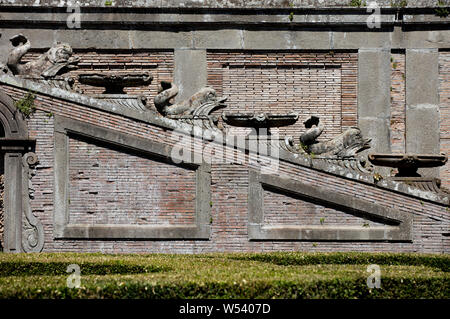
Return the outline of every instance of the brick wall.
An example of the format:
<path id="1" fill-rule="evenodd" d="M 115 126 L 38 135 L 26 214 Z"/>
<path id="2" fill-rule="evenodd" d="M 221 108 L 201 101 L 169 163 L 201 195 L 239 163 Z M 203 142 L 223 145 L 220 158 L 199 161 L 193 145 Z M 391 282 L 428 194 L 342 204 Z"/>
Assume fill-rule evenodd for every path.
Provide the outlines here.
<path id="1" fill-rule="evenodd" d="M 440 234 L 450 226 L 445 208 L 405 197 L 397 194 L 370 187 L 351 181 L 341 179 L 305 168 L 283 163 L 280 168 L 279 175 L 300 180 L 311 185 L 323 186 L 334 192 L 349 194 L 357 198 L 362 198 L 381 205 L 394 208 L 411 215 L 414 219 L 413 236 L 414 243 L 395 243 L 375 242 L 371 243 L 357 242 L 293 242 L 285 241 L 249 242 L 247 236 L 248 205 L 246 193 L 248 189 L 248 169 L 244 166 L 229 165 L 213 166 L 212 171 L 212 197 L 213 205 L 212 209 L 213 229 L 211 246 L 206 249 L 237 251 L 274 251 L 278 250 L 291 251 L 302 250 L 313 251 L 375 251 L 432 252 L 450 252 L 443 244 L 445 238 Z M 276 219 L 276 225 L 290 225 L 299 217 L 297 212 L 293 210 L 289 211 L 284 202 L 273 202 L 270 197 L 265 199 L 265 214 L 264 218 L 266 222 Z M 317 210 L 308 212 L 312 218 L 308 220 L 308 224 L 320 224 L 320 217 L 325 216 L 325 225 L 332 220 L 333 212 L 328 209 L 321 209 L 316 206 Z M 303 205 L 291 197 L 287 202 L 299 206 Z M 346 215 L 340 218 L 351 220 L 352 216 Z M 283 214 L 279 217 L 272 209 Z M 281 197 L 286 202 L 285 194 Z M 339 224 L 344 221 L 340 219 Z"/>
<path id="2" fill-rule="evenodd" d="M 269 187 L 264 187 L 264 223 L 268 225 L 288 225 L 307 226 L 311 225 L 338 226 L 356 226 L 371 227 L 384 225 L 367 218 L 349 214 L 326 205 L 315 202 L 312 200 L 295 195 L 290 195 Z"/>
<path id="3" fill-rule="evenodd" d="M 104 88 L 85 85 L 78 82 L 78 74 L 94 73 L 111 74 L 148 73 L 153 76 L 153 81 L 147 86 L 125 88 L 124 90 L 127 94 L 134 95 L 142 95 L 148 98 L 152 107 L 153 105 L 153 99 L 157 92 L 159 82 L 163 80 L 172 80 L 172 76 L 174 61 L 174 56 L 173 51 L 157 51 L 153 50 L 139 51 L 131 51 L 99 50 L 93 51 L 75 50 L 73 55 L 80 59 L 77 70 L 73 70 L 65 74 L 66 77 L 73 77 L 75 80 L 74 88 L 87 95 L 100 94 L 104 92 Z M 40 50 L 34 50 L 27 53 L 21 60 L 25 63 L 35 59 L 45 51 Z"/>
<path id="4" fill-rule="evenodd" d="M 449 239 L 441 235 L 450 228 L 448 212 L 445 207 L 350 180 L 341 178 L 284 162 L 280 163 L 279 175 L 295 179 L 307 184 L 326 187 L 329 191 L 348 195 L 397 209 L 413 216 L 413 243 L 321 242 L 249 242 L 247 233 L 248 213 L 248 160 L 242 164 L 212 165 L 211 180 L 211 237 L 209 241 L 175 240 L 168 241 L 98 240 L 53 240 L 54 123 L 52 114 L 57 114 L 171 146 L 176 142 L 170 131 L 117 115 L 91 109 L 78 104 L 39 95 L 35 103 L 37 110 L 28 121 L 30 137 L 37 139 L 36 152 L 40 160 L 32 181 L 35 191 L 35 199 L 31 201 L 33 213 L 43 222 L 45 233 L 45 251 L 157 252 L 190 253 L 194 252 L 300 250 L 323 251 L 393 251 L 450 252 Z M 311 114 L 320 115 L 327 127 L 322 138 L 328 138 L 357 123 L 357 53 L 313 53 L 229 52 L 208 52 L 208 84 L 214 87 L 220 95 L 228 95 L 228 108 L 224 111 L 285 113 L 295 111 L 300 113 L 300 119 L 295 126 L 286 128 L 280 133 L 297 136 L 304 131 L 303 120 Z M 140 155 L 78 139 L 70 139 L 70 217 L 72 221 L 102 223 L 106 220 L 122 223 L 191 223 L 193 216 L 193 172 L 182 170 L 168 163 L 158 162 Z M 130 94 L 147 94 L 152 98 L 156 93 L 156 84 L 162 79 L 170 79 L 172 74 L 173 52 L 135 52 L 126 57 L 117 52 L 97 52 L 80 51 L 76 53 L 81 59 L 79 72 L 101 71 L 112 72 L 127 67 L 127 72 L 149 70 L 155 78 L 149 87 L 137 89 Z M 303 222 L 318 225 L 323 217 L 325 224 L 362 223 L 377 224 L 319 204 L 306 202 L 294 197 L 266 191 L 264 219 L 267 224 L 288 225 Z M 392 54 L 392 103 L 391 122 L 393 150 L 402 151 L 404 126 L 404 54 Z M 441 147 L 450 139 L 446 134 L 449 92 L 450 52 L 441 52 L 440 60 L 441 100 Z M 26 92 L 1 84 L 3 90 L 15 99 L 22 98 Z M 155 196 L 151 192 L 155 184 L 164 190 Z M 101 93 L 91 88 L 86 93 Z M 448 174 L 448 166 L 442 170 Z"/>
<path id="5" fill-rule="evenodd" d="M 357 53 L 316 53 L 232 52 L 208 52 L 208 84 L 217 90 L 218 94 L 228 97 L 227 108 L 217 112 L 246 113 L 265 113 L 284 114 L 297 111 L 300 115 L 299 121 L 294 125 L 279 128 L 280 135 L 289 135 L 298 137 L 305 129 L 303 123 L 311 115 L 318 115 L 325 125 L 325 130 L 320 139 L 328 139 L 338 134 L 343 130 L 357 124 Z M 236 134 L 250 131 L 241 129 L 231 128 L 225 123 L 224 127 Z"/>
<path id="6" fill-rule="evenodd" d="M 169 145 L 170 140 L 164 130 L 135 122 L 126 118 L 100 111 L 86 108 L 76 104 L 50 98 L 46 96 L 38 95 L 35 101 L 36 112 L 32 114 L 28 122 L 30 138 L 36 138 L 36 152 L 39 158 L 39 163 L 36 168 L 36 174 L 32 180 L 35 191 L 35 198 L 31 203 L 33 212 L 41 221 L 44 227 L 45 251 L 58 251 L 62 250 L 71 251 L 100 251 L 109 247 L 110 251 L 133 251 L 146 245 L 142 242 L 127 243 L 124 247 L 117 243 L 99 242 L 93 241 L 88 244 L 78 241 L 53 241 L 53 216 L 54 158 L 54 115 L 56 114 L 120 131 L 135 136 L 149 138 L 160 143 Z M 21 90 L 4 87 L 6 93 L 16 100 L 23 97 L 26 92 Z M 117 249 L 113 248 L 119 245 Z"/>
<path id="7" fill-rule="evenodd" d="M 77 138 L 69 138 L 69 145 L 69 217 L 71 223 L 99 224 L 179 224 L 194 223 L 195 205 L 195 171 L 171 165 L 164 161 L 159 161 L 140 154 L 114 148 L 110 146 L 101 145 L 97 142 L 87 141 Z"/>
<path id="8" fill-rule="evenodd" d="M 439 57 L 439 67 L 440 87 L 439 91 L 440 101 L 440 142 L 441 152 L 450 156 L 450 52 L 446 51 L 444 52 L 440 52 Z M 450 162 L 447 162 L 447 164 L 440 168 L 440 177 L 442 181 L 442 185 L 448 189 L 450 189 Z"/>
<path id="9" fill-rule="evenodd" d="M 94 251 L 119 253 L 124 252 L 158 252 L 191 253 L 222 251 L 272 251 L 276 250 L 345 251 L 393 251 L 450 252 L 444 238 L 441 234 L 450 228 L 448 213 L 443 206 L 410 197 L 360 183 L 284 162 L 280 163 L 279 175 L 297 180 L 307 184 L 326 187 L 330 192 L 337 192 L 373 202 L 383 206 L 395 208 L 413 217 L 413 243 L 357 242 L 291 242 L 287 241 L 249 242 L 247 231 L 248 212 L 247 207 L 248 176 L 249 166 L 246 160 L 243 165 L 229 164 L 213 164 L 211 170 L 211 240 L 201 241 L 187 240 L 155 241 L 145 240 L 141 241 L 125 240 L 110 241 L 100 240 L 53 240 L 53 142 L 53 118 L 50 113 L 61 115 L 133 135 L 143 137 L 167 145 L 173 145 L 176 141 L 169 131 L 148 124 L 63 101 L 40 95 L 35 102 L 37 110 L 30 118 L 28 122 L 31 137 L 37 138 L 36 152 L 39 157 L 39 164 L 32 182 L 35 189 L 35 199 L 31 201 L 33 213 L 43 222 L 45 233 L 45 251 Z M 277 218 L 277 223 L 288 224 L 295 218 L 295 213 L 287 210 Z M 2 85 L 2 89 L 16 99 L 23 96 L 25 92 Z M 315 210 L 318 216 L 337 213 Z M 111 164 L 119 165 L 118 161 L 110 161 Z M 82 153 L 75 156 L 86 156 Z M 129 156 L 131 163 L 134 158 Z M 113 170 L 120 170 L 117 166 Z"/>

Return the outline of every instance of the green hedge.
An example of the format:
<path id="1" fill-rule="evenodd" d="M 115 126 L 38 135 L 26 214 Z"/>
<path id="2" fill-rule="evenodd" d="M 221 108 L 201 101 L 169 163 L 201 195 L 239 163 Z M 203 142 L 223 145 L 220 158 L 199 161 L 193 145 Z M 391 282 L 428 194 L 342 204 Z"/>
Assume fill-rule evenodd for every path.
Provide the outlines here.
<path id="1" fill-rule="evenodd" d="M 0 254 L 0 298 L 148 298 L 157 299 L 190 298 L 337 298 L 341 299 L 354 298 L 450 298 L 450 255 L 373 253 L 246 253 L 179 255 L 154 254 L 146 255 L 61 254 Z M 369 273 L 365 270 L 369 264 L 377 264 L 381 266 L 381 289 L 368 289 L 366 282 Z M 69 274 L 66 270 L 69 264 L 78 264 L 81 270 L 81 287 L 70 289 L 66 285 Z"/>
<path id="2" fill-rule="evenodd" d="M 290 265 L 305 265 L 328 264 L 344 265 L 345 264 L 362 265 L 366 264 L 389 265 L 425 266 L 439 269 L 445 272 L 450 272 L 450 255 L 431 255 L 409 254 L 377 253 L 298 253 L 277 253 L 255 254 L 246 254 L 233 257 L 239 260 L 247 260 L 264 262 L 287 266 Z"/>
<path id="3" fill-rule="evenodd" d="M 450 298 L 448 279 L 441 278 L 425 279 L 405 279 L 383 278 L 381 289 L 368 289 L 365 283 L 361 280 L 336 279 L 327 281 L 318 281 L 313 284 L 304 284 L 296 282 L 268 282 L 264 281 L 251 283 L 243 285 L 228 283 L 207 283 L 200 285 L 196 283 L 187 283 L 146 285 L 138 283 L 125 283 L 124 285 L 110 284 L 100 287 L 85 287 L 78 289 L 71 289 L 66 287 L 30 289 L 17 291 L 12 294 L 2 295 L 0 292 L 0 298 L 19 298 L 23 299 L 50 298 L 66 299 L 81 298 L 132 299 L 138 298 L 155 299 L 214 299 L 218 298 L 231 299 L 253 299 L 257 298 L 270 299 L 276 298 L 291 299 L 314 299 L 318 298 L 325 299 L 384 299 L 388 298 L 415 299 L 419 298 L 438 299 Z"/>
<path id="4" fill-rule="evenodd" d="M 0 276 L 34 276 L 38 275 L 45 276 L 69 275 L 66 271 L 71 262 L 47 262 L 13 261 L 7 261 L 5 262 L 0 262 Z M 126 264 L 118 262 L 100 263 L 82 262 L 78 264 L 80 266 L 82 273 L 81 275 L 99 275 L 122 274 L 135 274 L 165 271 L 169 270 L 169 268 L 159 267 L 151 265 Z"/>

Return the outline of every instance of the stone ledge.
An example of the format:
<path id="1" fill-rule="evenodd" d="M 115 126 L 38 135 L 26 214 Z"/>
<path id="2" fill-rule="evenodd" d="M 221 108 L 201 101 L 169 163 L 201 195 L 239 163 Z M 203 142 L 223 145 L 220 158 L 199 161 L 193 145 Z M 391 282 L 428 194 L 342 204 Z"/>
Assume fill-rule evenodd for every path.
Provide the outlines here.
<path id="1" fill-rule="evenodd" d="M 32 44 L 34 49 L 48 49 L 54 42 L 68 42 L 74 50 L 91 50 L 95 48 L 101 50 L 158 50 L 171 51 L 175 49 L 239 50 L 303 50 L 353 51 L 366 48 L 403 49 L 417 48 L 446 49 L 450 47 L 450 31 L 445 30 L 439 25 L 440 30 L 404 31 L 402 25 L 375 31 L 364 26 L 355 27 L 348 26 L 353 30 L 348 30 L 342 26 L 318 28 L 309 27 L 287 28 L 289 27 L 267 28 L 261 27 L 260 32 L 253 28 L 233 26 L 210 26 L 210 29 L 195 27 L 184 31 L 176 27 L 163 27 L 159 30 L 133 30 L 107 29 L 103 30 L 93 29 L 59 29 L 54 32 L 51 28 L 23 29 L 21 23 L 17 22 L 0 30 L 0 55 L 6 57 L 12 46 L 7 39 L 19 33 L 25 34 Z"/>
<path id="2" fill-rule="evenodd" d="M 296 12 L 291 16 L 289 10 L 281 12 L 272 12 L 249 14 L 226 12 L 187 13 L 169 12 L 147 13 L 149 12 L 129 13 L 117 12 L 113 14 L 109 12 L 105 13 L 83 11 L 80 16 L 81 28 L 113 25 L 117 26 L 142 28 L 146 26 L 161 25 L 175 26 L 180 25 L 198 25 L 207 24 L 209 28 L 214 25 L 255 25 L 262 26 L 267 25 L 274 26 L 278 25 L 301 26 L 332 26 L 336 25 L 349 26 L 366 26 L 370 14 L 364 11 L 359 14 L 348 12 L 325 11 L 321 12 Z M 0 7 L 1 24 L 5 25 L 20 21 L 26 21 L 35 25 L 55 25 L 67 26 L 67 20 L 71 14 L 64 11 L 60 12 L 35 12 L 5 11 Z M 383 13 L 379 19 L 384 28 L 397 22 L 395 13 Z M 412 16 L 416 19 L 411 19 L 410 23 L 434 21 L 429 16 L 426 20 L 422 16 L 416 17 Z M 433 22 L 442 23 L 450 20 L 445 18 L 437 19 Z"/>
<path id="3" fill-rule="evenodd" d="M 82 29 L 109 26 L 140 29 L 154 25 L 159 26 L 183 26 L 187 28 L 197 25 L 218 26 L 222 25 L 293 26 L 363 26 L 367 27 L 367 20 L 371 15 L 373 11 L 346 9 L 337 10 L 327 9 L 316 10 L 292 9 L 285 9 L 254 11 L 217 10 L 213 8 L 193 11 L 162 9 L 149 10 L 135 9 L 131 12 L 118 9 L 113 10 L 100 8 L 96 9 L 84 8 L 80 11 L 80 21 Z M 38 8 L 34 11 L 28 9 L 23 12 L 21 7 L 6 7 L 0 5 L 0 24 L 5 25 L 14 24 L 15 22 L 24 21 L 35 26 L 67 26 L 67 21 L 72 16 L 73 12 L 64 8 L 52 8 L 48 9 Z M 381 27 L 387 27 L 396 24 L 403 24 L 411 27 L 415 25 L 440 25 L 447 24 L 450 20 L 450 16 L 444 17 L 438 17 L 431 9 L 415 10 L 404 14 L 402 18 L 397 12 L 390 9 L 382 9 L 380 17 Z"/>
<path id="4" fill-rule="evenodd" d="M 209 226 L 177 226 L 179 225 L 169 226 L 141 225 L 128 225 L 106 224 L 99 225 L 83 224 L 70 224 L 65 227 L 62 236 L 65 239 L 144 239 L 148 240 L 152 239 L 167 240 L 175 239 L 180 240 L 190 239 L 201 240 L 208 240 L 210 231 Z"/>

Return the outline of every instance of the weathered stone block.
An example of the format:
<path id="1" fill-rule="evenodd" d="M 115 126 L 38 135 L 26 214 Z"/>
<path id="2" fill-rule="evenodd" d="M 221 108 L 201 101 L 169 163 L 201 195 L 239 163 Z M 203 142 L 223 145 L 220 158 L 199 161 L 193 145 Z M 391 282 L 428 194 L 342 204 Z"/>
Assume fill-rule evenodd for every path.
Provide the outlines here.
<path id="1" fill-rule="evenodd" d="M 370 152 L 390 152 L 390 86 L 391 78 L 390 55 L 390 50 L 376 49 L 360 49 L 358 63 L 359 67 L 358 74 L 358 124 L 364 136 L 372 139 Z"/>
<path id="2" fill-rule="evenodd" d="M 69 43 L 74 48 L 117 49 L 126 48 L 130 48 L 128 31 L 122 30 L 116 30 L 112 32 L 108 30 L 92 30 L 72 29 L 67 30 L 60 30 L 54 34 L 54 41 L 65 42 Z"/>
<path id="3" fill-rule="evenodd" d="M 414 107 L 415 105 L 426 104 L 430 104 L 437 105 L 439 102 L 438 87 L 439 89 L 439 72 L 438 68 L 439 64 L 439 54 L 437 49 L 410 49 L 406 51 L 406 103 L 407 107 Z"/>
<path id="4" fill-rule="evenodd" d="M 206 50 L 197 50 L 177 49 L 175 51 L 174 62 L 175 66 L 174 75 L 174 83 L 179 87 L 179 94 L 177 95 L 176 102 L 178 102 L 188 98 L 198 91 L 207 84 L 207 67 Z"/>
<path id="5" fill-rule="evenodd" d="M 363 136 L 372 139 L 371 144 L 371 148 L 367 151 L 371 152 L 390 153 L 390 124 L 388 118 L 366 117 L 359 117 L 358 121 L 358 125 L 362 132 Z"/>
<path id="6" fill-rule="evenodd" d="M 418 104 L 420 105 L 408 106 L 406 110 L 406 149 L 407 153 L 432 154 L 439 154 L 440 150 L 439 117 L 440 118 L 438 105 L 428 104 Z M 419 174 L 426 177 L 438 177 L 439 173 L 439 168 L 430 168 L 428 169 L 419 169 Z"/>
<path id="7" fill-rule="evenodd" d="M 368 32 L 354 31 L 350 32 L 340 31 L 331 31 L 332 43 L 332 49 L 349 49 L 372 48 L 391 48 L 390 32 L 387 30 L 384 31 L 376 31 Z"/>
<path id="8" fill-rule="evenodd" d="M 391 76 L 390 55 L 390 50 L 374 49 L 359 49 L 358 68 L 358 114 L 362 117 L 371 117 L 386 118 L 390 116 L 390 80 Z"/>
<path id="9" fill-rule="evenodd" d="M 196 30 L 193 34 L 193 46 L 198 49 L 242 49 L 242 39 L 243 31 L 234 29 L 230 29 L 228 30 Z"/>
<path id="10" fill-rule="evenodd" d="M 315 50 L 324 49 L 330 49 L 330 37 L 328 32 L 310 31 L 280 31 L 282 30 L 261 31 L 245 30 L 243 33 L 243 45 L 245 49 L 306 49 L 306 48 Z"/>
<path id="11" fill-rule="evenodd" d="M 153 32 L 146 31 L 134 30 L 129 32 L 129 47 L 135 49 L 141 49 L 145 48 L 150 49 L 161 49 L 192 48 L 192 33 L 187 31 L 181 32 L 157 31 L 151 31 Z"/>
<path id="12" fill-rule="evenodd" d="M 438 92 L 439 88 L 439 55 L 437 49 L 411 49 L 406 51 L 406 153 L 438 154 L 440 150 L 439 118 L 439 96 Z M 427 177 L 437 177 L 440 169 L 434 168 L 432 169 L 420 169 L 419 173 Z"/>

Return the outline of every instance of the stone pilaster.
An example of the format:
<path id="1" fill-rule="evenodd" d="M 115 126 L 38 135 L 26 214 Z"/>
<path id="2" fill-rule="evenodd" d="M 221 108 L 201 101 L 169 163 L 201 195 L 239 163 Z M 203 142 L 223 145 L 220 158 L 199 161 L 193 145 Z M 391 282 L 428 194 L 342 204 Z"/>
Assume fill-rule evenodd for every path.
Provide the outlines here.
<path id="1" fill-rule="evenodd" d="M 406 153 L 439 154 L 440 149 L 439 122 L 439 54 L 437 49 L 408 49 L 406 52 Z M 431 177 L 437 177 L 439 173 L 438 167 L 431 169 L 422 169 L 418 171 L 422 176 Z"/>
<path id="2" fill-rule="evenodd" d="M 22 167 L 22 155 L 19 153 L 5 153 L 5 175 L 4 208 L 5 215 L 4 236 L 4 252 L 22 252 L 22 181 L 21 177 Z"/>
<path id="3" fill-rule="evenodd" d="M 178 102 L 188 98 L 193 94 L 206 85 L 207 81 L 207 65 L 206 50 L 176 49 L 174 56 L 174 62 L 175 66 L 174 75 L 174 83 L 179 87 L 179 92 L 174 102 Z"/>
<path id="4" fill-rule="evenodd" d="M 359 50 L 358 67 L 358 124 L 364 136 L 372 139 L 370 152 L 387 153 L 391 153 L 390 136 L 390 90 L 391 80 L 390 49 L 372 48 Z M 382 173 L 387 174 L 388 170 L 379 168 Z"/>

